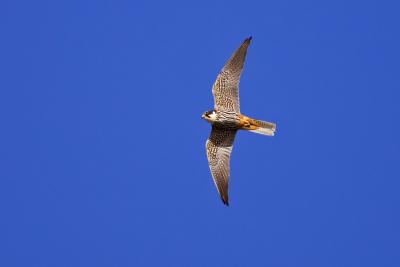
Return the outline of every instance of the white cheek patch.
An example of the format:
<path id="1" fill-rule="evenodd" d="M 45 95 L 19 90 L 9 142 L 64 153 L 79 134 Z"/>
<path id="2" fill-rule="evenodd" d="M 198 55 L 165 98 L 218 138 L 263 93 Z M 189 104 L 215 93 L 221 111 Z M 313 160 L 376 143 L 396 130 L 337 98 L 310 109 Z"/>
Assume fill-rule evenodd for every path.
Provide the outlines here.
<path id="1" fill-rule="evenodd" d="M 210 119 L 213 121 L 215 121 L 217 117 L 217 115 L 214 111 L 213 113 L 209 115 Z"/>

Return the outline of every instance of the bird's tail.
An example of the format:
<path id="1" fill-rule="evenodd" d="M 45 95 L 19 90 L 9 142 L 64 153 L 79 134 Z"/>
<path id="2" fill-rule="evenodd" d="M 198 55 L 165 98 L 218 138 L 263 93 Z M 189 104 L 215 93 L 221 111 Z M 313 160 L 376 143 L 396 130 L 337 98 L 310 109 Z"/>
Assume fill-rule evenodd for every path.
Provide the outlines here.
<path id="1" fill-rule="evenodd" d="M 276 129 L 276 125 L 275 123 L 252 119 L 248 117 L 241 115 L 240 122 L 241 120 L 242 129 L 245 130 L 249 130 L 249 131 L 264 135 L 270 136 L 274 136 L 275 131 Z"/>
<path id="2" fill-rule="evenodd" d="M 270 136 L 274 136 L 274 135 L 276 128 L 276 124 L 269 122 L 257 120 L 253 120 L 258 127 L 258 128 L 249 131 L 251 131 L 260 134 Z"/>

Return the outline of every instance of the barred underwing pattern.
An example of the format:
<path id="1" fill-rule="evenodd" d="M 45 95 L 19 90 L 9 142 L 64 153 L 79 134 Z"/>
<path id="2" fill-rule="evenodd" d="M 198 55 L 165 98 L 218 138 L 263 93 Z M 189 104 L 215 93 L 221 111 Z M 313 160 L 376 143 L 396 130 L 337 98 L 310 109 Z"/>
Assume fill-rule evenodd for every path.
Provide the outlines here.
<path id="1" fill-rule="evenodd" d="M 207 157 L 209 164 L 210 170 L 215 184 L 223 202 L 228 205 L 228 187 L 229 179 L 230 161 L 230 157 L 233 146 L 234 139 L 236 134 L 237 130 L 219 128 L 213 125 L 211 133 L 206 143 L 206 147 Z"/>

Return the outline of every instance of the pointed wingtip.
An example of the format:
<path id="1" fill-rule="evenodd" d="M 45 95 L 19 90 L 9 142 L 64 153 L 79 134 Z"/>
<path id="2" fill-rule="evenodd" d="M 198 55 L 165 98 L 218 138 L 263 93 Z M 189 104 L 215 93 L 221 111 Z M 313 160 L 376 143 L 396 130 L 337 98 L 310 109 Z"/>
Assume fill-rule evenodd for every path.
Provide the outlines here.
<path id="1" fill-rule="evenodd" d="M 244 40 L 242 45 L 249 46 L 250 44 L 251 39 L 252 41 L 252 36 L 250 36 Z"/>
<path id="2" fill-rule="evenodd" d="M 228 198 L 225 198 L 221 196 L 221 201 L 222 199 L 223 204 L 229 207 L 229 205 Z"/>

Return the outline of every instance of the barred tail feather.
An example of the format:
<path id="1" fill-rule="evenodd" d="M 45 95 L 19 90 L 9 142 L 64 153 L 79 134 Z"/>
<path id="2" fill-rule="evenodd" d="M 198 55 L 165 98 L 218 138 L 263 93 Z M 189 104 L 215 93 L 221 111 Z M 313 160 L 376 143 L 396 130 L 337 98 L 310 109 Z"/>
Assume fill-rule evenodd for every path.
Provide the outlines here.
<path id="1" fill-rule="evenodd" d="M 276 124 L 269 122 L 257 120 L 252 119 L 255 126 L 257 126 L 257 128 L 249 131 L 264 135 L 270 136 L 274 136 L 274 135 L 276 128 Z"/>

